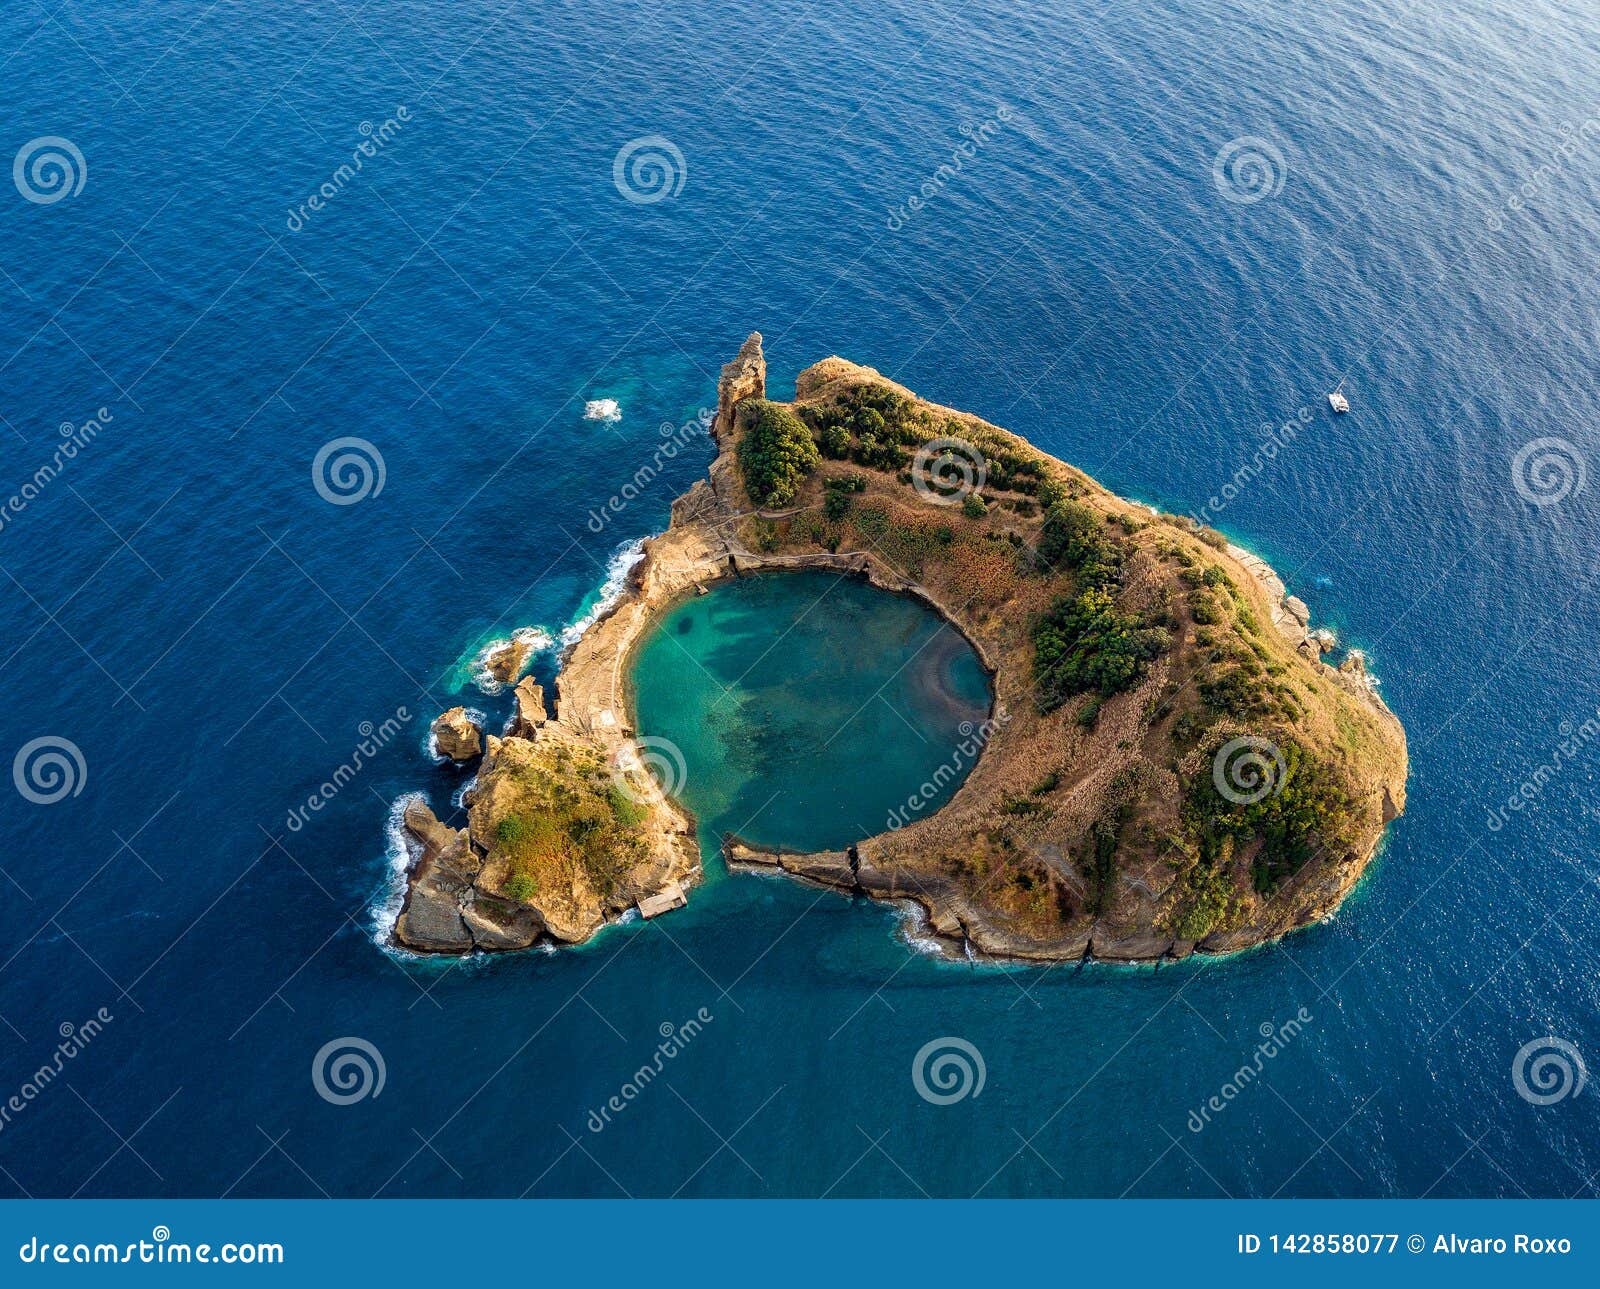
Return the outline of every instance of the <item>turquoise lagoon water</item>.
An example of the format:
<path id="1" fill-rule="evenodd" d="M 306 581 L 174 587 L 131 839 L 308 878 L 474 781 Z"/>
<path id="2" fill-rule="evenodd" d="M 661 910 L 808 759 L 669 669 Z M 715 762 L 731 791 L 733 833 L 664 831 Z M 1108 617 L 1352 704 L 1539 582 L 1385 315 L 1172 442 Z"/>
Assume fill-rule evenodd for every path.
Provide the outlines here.
<path id="1" fill-rule="evenodd" d="M 986 673 L 966 640 L 927 606 L 836 573 L 752 575 L 677 604 L 640 646 L 633 668 L 639 732 L 680 751 L 686 772 L 675 793 L 695 814 L 709 839 L 730 833 L 757 844 L 806 850 L 840 848 L 941 806 L 970 770 L 993 701 Z"/>
<path id="2" fill-rule="evenodd" d="M 0 1193 L 55 1195 L 1444 1195 L 1593 1194 L 1600 1153 L 1596 1087 L 1544 1106 L 1518 1094 L 1518 1052 L 1550 1036 L 1600 1060 L 1600 761 L 1565 755 L 1519 811 L 1491 816 L 1600 704 L 1598 311 L 1600 35 L 1589 3 L 1199 0 L 1167 5 L 644 2 L 128 3 L 0 4 L 0 166 L 37 139 L 68 138 L 86 163 L 82 189 L 47 205 L 0 179 L 0 499 L 12 497 L 100 407 L 114 419 L 0 530 L 0 767 L 41 736 L 68 739 L 83 756 L 80 791 L 37 805 L 0 781 L 0 1100 L 53 1060 L 63 1025 L 115 1018 L 0 1130 Z M 714 398 L 716 373 L 751 329 L 763 330 L 778 396 L 807 364 L 835 351 L 1021 433 L 1118 490 L 1184 513 L 1206 507 L 1286 421 L 1300 428 L 1215 517 L 1371 662 L 1412 740 L 1410 808 L 1336 919 L 1243 958 L 1151 968 L 980 968 L 915 953 L 889 909 L 765 876 L 729 875 L 669 917 L 612 928 L 582 950 L 450 963 L 394 956 L 378 943 L 397 858 L 385 830 L 403 794 L 420 790 L 445 817 L 466 776 L 424 756 L 425 721 L 458 702 L 503 719 L 508 701 L 471 683 L 477 647 L 520 626 L 561 634 L 588 613 L 620 550 L 655 530 L 712 455 L 695 439 L 635 496 L 639 467 Z M 939 1106 L 917 1093 L 914 1058 L 938 1038 L 969 1042 L 986 1061 L 982 1094 Z M 327 1043 L 354 1037 L 383 1056 L 382 1094 L 339 1106 L 317 1094 L 312 1065 Z M 312 484 L 318 449 L 352 435 L 382 454 L 383 488 L 334 506 Z M 626 146 L 657 135 L 684 159 L 660 200 L 632 201 L 614 180 Z M 715 1018 L 603 1132 L 588 1119 L 699 1008 Z M 1301 1007 L 1315 1019 L 1199 1132 L 1189 1118 Z M 1558 439 L 1584 475 L 1552 502 L 1513 469 L 1526 444 Z M 297 832 L 288 822 L 388 719 L 402 726 Z M 408 119 L 351 180 L 338 171 L 404 104 Z M 584 421 L 584 399 L 618 398 L 619 423 Z M 328 183 L 336 194 L 295 230 L 288 215 Z M 1333 419 L 1323 397 L 1342 378 L 1353 410 Z M 689 788 L 738 796 L 745 787 L 708 774 Z"/>

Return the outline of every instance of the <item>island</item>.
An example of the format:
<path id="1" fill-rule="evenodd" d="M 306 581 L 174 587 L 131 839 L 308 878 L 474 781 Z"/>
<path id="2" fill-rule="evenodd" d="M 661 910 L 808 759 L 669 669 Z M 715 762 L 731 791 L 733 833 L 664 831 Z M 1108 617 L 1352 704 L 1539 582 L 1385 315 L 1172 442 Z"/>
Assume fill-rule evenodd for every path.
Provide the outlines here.
<path id="1" fill-rule="evenodd" d="M 753 333 L 720 375 L 709 474 L 673 503 L 668 530 L 648 541 L 620 599 L 562 655 L 550 710 L 531 677 L 516 682 L 516 709 L 505 735 L 485 734 L 464 828 L 448 828 L 418 799 L 404 811 L 413 854 L 393 939 L 410 951 L 452 954 L 578 943 L 634 910 L 650 918 L 684 905 L 702 869 L 693 818 L 661 790 L 634 726 L 629 657 L 668 607 L 723 580 L 800 569 L 830 569 L 924 601 L 963 634 L 993 678 L 993 707 L 969 773 L 940 809 L 906 812 L 884 831 L 837 852 L 793 853 L 720 838 L 730 865 L 777 873 L 871 899 L 913 902 L 949 953 L 1005 960 L 1135 962 L 1240 951 L 1330 916 L 1355 885 L 1406 801 L 1406 736 L 1356 651 L 1330 666 L 1331 634 L 1309 630 L 1309 614 L 1265 563 L 1214 531 L 1114 495 L 1083 473 L 978 417 L 928 402 L 869 368 L 830 356 L 800 374 L 793 403 L 767 400 L 762 336 Z M 450 754 L 478 755 L 459 708 L 446 721 Z"/>

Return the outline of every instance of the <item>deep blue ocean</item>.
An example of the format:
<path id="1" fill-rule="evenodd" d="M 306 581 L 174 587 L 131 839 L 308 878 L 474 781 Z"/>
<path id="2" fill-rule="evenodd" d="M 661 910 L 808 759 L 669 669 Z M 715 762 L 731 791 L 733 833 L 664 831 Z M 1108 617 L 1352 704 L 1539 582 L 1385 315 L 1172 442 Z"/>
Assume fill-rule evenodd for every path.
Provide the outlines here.
<path id="1" fill-rule="evenodd" d="M 0 197 L 0 761 L 60 753 L 28 791 L 0 779 L 0 1193 L 58 1196 L 1053 1195 L 1505 1196 L 1594 1194 L 1600 1162 L 1600 1088 L 1581 1086 L 1576 1060 L 1600 1061 L 1599 743 L 1582 729 L 1600 704 L 1600 407 L 1595 380 L 1600 324 L 1600 26 L 1587 3 L 1070 4 L 384 3 L 13 1 L 0 14 L 0 160 L 18 159 Z M 836 352 L 1021 433 L 1127 495 L 1208 519 L 1272 562 L 1343 643 L 1363 648 L 1411 739 L 1410 808 L 1336 919 L 1244 957 L 1133 969 L 949 964 L 909 947 L 896 912 L 767 877 L 717 875 L 682 912 L 609 930 L 584 949 L 448 964 L 388 955 L 373 933 L 391 886 L 393 802 L 419 790 L 444 814 L 461 777 L 428 762 L 426 721 L 456 702 L 504 714 L 470 679 L 480 646 L 521 626 L 560 633 L 592 608 L 620 547 L 655 531 L 712 454 L 702 438 L 609 521 L 589 523 L 668 436 L 713 402 L 717 368 L 760 329 L 780 397 L 807 364 Z M 982 1056 L 982 1092 L 945 1105 L 918 1095 L 912 1067 L 927 1043 L 957 1037 Z M 348 1105 L 319 1096 L 312 1070 L 327 1043 L 357 1037 L 381 1055 L 384 1082 Z M 312 483 L 319 450 L 353 436 L 383 460 L 355 504 L 330 504 Z M 388 720 L 403 728 L 297 830 L 288 820 Z M 664 1031 L 704 1014 L 691 1041 L 624 1100 Z M 1293 1039 L 1261 1059 L 1262 1035 L 1305 1011 Z M 586 400 L 618 399 L 620 421 L 584 420 Z M 1335 419 L 1324 396 L 1341 382 L 1353 410 Z"/>

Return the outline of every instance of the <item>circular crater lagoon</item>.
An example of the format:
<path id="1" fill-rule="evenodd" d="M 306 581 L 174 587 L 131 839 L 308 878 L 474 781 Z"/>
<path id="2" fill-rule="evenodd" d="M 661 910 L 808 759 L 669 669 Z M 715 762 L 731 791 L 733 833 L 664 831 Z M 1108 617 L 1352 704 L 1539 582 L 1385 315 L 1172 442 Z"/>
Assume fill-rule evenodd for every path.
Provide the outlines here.
<path id="1" fill-rule="evenodd" d="M 907 822 L 937 808 L 952 795 L 976 759 L 977 733 L 992 707 L 989 678 L 967 640 L 927 605 L 830 571 L 758 574 L 718 585 L 672 608 L 638 648 L 632 672 L 639 735 L 669 741 L 682 753 L 683 783 L 667 785 L 712 835 L 731 832 L 752 843 L 805 850 L 836 849 L 885 830 L 895 814 Z"/>

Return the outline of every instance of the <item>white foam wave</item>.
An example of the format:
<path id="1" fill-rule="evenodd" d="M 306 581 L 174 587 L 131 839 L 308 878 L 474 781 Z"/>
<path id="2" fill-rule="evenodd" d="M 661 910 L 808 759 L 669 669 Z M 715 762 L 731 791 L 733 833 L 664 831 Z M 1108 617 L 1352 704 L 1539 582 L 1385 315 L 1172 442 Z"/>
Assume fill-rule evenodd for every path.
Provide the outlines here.
<path id="1" fill-rule="evenodd" d="M 585 420 L 613 423 L 620 420 L 622 416 L 620 405 L 616 399 L 598 399 L 586 401 L 583 416 Z"/>
<path id="2" fill-rule="evenodd" d="M 404 906 L 407 878 L 411 867 L 422 849 L 404 826 L 404 816 L 407 808 L 414 802 L 426 803 L 425 793 L 411 792 L 396 798 L 391 807 L 385 826 L 387 869 L 384 882 L 372 906 L 372 931 L 375 944 L 386 950 L 394 949 L 393 933 L 398 917 Z"/>
<path id="3" fill-rule="evenodd" d="M 452 795 L 452 805 L 457 809 L 467 809 L 467 797 L 477 785 L 478 775 L 474 774 L 467 778 Z"/>
<path id="4" fill-rule="evenodd" d="M 898 934 L 916 952 L 934 957 L 948 958 L 952 955 L 949 943 L 934 936 L 931 923 L 922 906 L 914 901 L 894 901 L 891 906 L 898 923 Z"/>
<path id="5" fill-rule="evenodd" d="M 451 764 L 451 759 L 439 750 L 432 722 L 426 728 L 422 744 L 425 755 L 436 765 Z M 489 727 L 489 716 L 478 708 L 467 707 L 463 709 L 466 717 L 482 730 L 487 731 Z"/>
<path id="6" fill-rule="evenodd" d="M 530 646 L 530 657 L 552 648 L 557 640 L 542 626 L 519 627 L 507 637 L 496 638 L 486 643 L 475 657 L 471 666 L 471 679 L 480 691 L 493 697 L 510 687 L 492 675 L 489 669 L 489 658 L 499 650 L 514 642 L 521 642 Z"/>
<path id="7" fill-rule="evenodd" d="M 621 598 L 626 589 L 630 572 L 643 559 L 645 538 L 640 538 L 617 547 L 608 563 L 605 578 L 592 603 L 580 611 L 579 616 L 561 632 L 560 646 L 565 649 L 576 643 L 589 628 L 608 613 Z"/>

